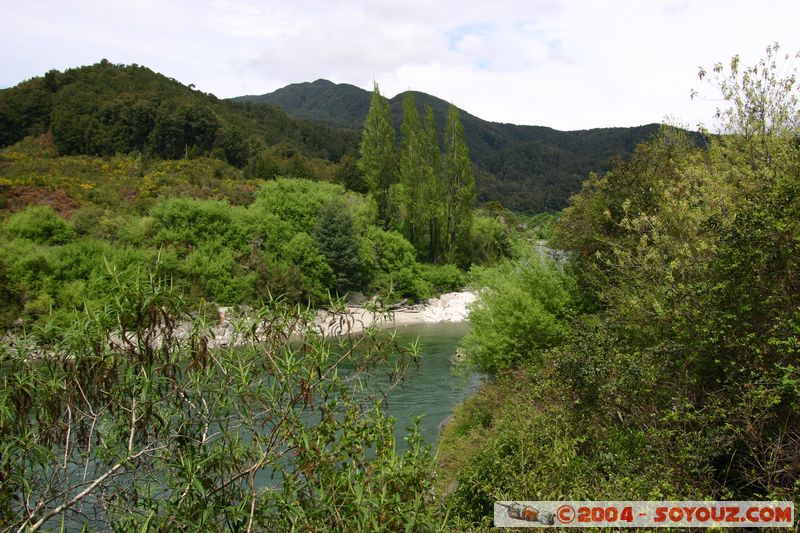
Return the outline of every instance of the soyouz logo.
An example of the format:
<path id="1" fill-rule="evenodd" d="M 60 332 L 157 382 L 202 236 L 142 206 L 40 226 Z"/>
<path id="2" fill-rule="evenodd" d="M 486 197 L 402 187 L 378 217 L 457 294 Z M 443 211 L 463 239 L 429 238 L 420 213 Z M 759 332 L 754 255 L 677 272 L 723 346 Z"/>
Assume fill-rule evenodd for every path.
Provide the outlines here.
<path id="1" fill-rule="evenodd" d="M 591 527 L 672 528 L 682 527 L 705 528 L 714 526 L 748 528 L 780 528 L 794 526 L 794 503 L 789 501 L 772 502 L 768 501 L 497 501 L 494 507 L 494 526 L 499 527 L 568 527 L 587 528 Z"/>

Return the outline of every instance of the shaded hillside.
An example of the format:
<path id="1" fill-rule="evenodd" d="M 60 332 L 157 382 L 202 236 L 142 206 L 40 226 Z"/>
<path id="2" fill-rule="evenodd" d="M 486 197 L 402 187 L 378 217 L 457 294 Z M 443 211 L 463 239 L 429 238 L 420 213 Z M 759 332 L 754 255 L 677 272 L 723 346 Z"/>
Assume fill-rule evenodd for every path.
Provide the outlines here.
<path id="1" fill-rule="evenodd" d="M 485 121 L 462 110 L 462 121 L 471 158 L 478 170 L 478 192 L 480 201 L 497 200 L 513 210 L 536 212 L 563 208 L 570 194 L 577 192 L 583 180 L 593 171 L 607 171 L 610 157 L 630 154 L 635 145 L 651 136 L 659 128 L 656 124 L 627 128 L 608 128 L 574 131 L 562 131 L 540 126 L 523 126 Z M 312 83 L 293 84 L 262 96 L 243 96 L 233 100 L 240 102 L 266 103 L 280 107 L 291 116 L 338 127 L 360 129 L 369 107 L 369 92 L 348 84 L 335 84 L 326 80 L 318 80 Z M 419 107 L 432 106 L 440 130 L 444 121 L 448 102 L 424 93 L 414 92 Z M 390 100 L 395 125 L 399 131 L 403 93 Z"/>
<path id="2" fill-rule="evenodd" d="M 278 107 L 294 117 L 308 120 L 334 127 L 358 130 L 362 128 L 370 104 L 369 93 L 358 87 L 348 84 L 335 84 L 327 80 L 320 79 L 313 82 L 291 84 L 268 94 L 258 96 L 254 95 L 242 96 L 230 100 L 238 102 L 266 103 Z"/>
<path id="3" fill-rule="evenodd" d="M 222 100 L 138 65 L 116 65 L 104 60 L 97 64 L 61 71 L 53 70 L 0 92 L 0 147 L 10 145 L 26 137 L 51 133 L 59 155 L 110 155 L 137 152 L 158 158 L 171 159 L 211 155 L 241 168 L 262 155 L 267 147 L 277 147 L 270 155 L 276 158 L 316 158 L 337 161 L 345 154 L 355 155 L 358 137 L 355 132 L 337 130 L 311 122 L 292 118 L 277 108 L 236 103 Z"/>

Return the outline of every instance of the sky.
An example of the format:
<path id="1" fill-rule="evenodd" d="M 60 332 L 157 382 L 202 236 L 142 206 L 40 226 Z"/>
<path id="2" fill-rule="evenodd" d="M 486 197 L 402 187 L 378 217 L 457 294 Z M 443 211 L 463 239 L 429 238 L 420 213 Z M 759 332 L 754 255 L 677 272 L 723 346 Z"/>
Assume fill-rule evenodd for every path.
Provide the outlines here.
<path id="1" fill-rule="evenodd" d="M 694 129 L 700 124 L 714 128 L 714 110 L 721 104 L 714 86 L 697 78 L 698 68 L 728 61 L 737 53 L 746 66 L 759 60 L 768 44 L 780 41 L 784 52 L 800 52 L 800 0 L 508 0 L 478 1 L 459 0 L 302 0 L 280 1 L 232 0 L 50 0 L 0 0 L 3 15 L 0 25 L 0 87 L 9 87 L 54 68 L 62 70 L 107 59 L 113 63 L 140 64 L 221 98 L 270 92 L 288 84 L 322 78 L 371 89 L 374 80 L 387 97 L 409 89 L 430 93 L 486 120 L 553 127 L 567 130 L 666 122 Z M 692 89 L 699 91 L 699 98 L 690 99 Z"/>

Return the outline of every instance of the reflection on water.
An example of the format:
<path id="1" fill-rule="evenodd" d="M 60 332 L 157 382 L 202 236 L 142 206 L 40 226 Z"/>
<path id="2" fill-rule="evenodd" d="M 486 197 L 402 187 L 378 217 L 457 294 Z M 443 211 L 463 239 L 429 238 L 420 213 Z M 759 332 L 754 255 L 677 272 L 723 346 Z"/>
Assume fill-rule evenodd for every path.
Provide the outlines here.
<path id="1" fill-rule="evenodd" d="M 403 385 L 391 391 L 388 397 L 388 413 L 397 419 L 395 432 L 399 450 L 405 449 L 405 443 L 402 439 L 406 427 L 410 426 L 415 416 L 421 415 L 420 430 L 425 443 L 434 443 L 438 440 L 440 424 L 451 414 L 455 406 L 462 401 L 477 388 L 481 380 L 480 375 L 458 376 L 453 373 L 451 359 L 463 337 L 469 329 L 469 323 L 437 323 L 402 327 L 397 329 L 397 339 L 403 344 L 409 344 L 419 339 L 421 355 L 419 369 L 412 367 Z"/>

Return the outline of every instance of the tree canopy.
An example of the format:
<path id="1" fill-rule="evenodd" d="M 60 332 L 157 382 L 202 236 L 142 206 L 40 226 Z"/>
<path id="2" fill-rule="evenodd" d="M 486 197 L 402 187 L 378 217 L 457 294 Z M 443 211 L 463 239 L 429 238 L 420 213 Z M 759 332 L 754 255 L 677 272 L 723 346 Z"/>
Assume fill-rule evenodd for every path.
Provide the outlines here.
<path id="1" fill-rule="evenodd" d="M 35 136 L 51 131 L 59 153 L 63 155 L 104 155 L 125 154 L 135 151 L 169 159 L 201 155 L 215 155 L 240 168 L 262 156 L 259 143 L 270 145 L 286 143 L 305 158 L 318 158 L 337 161 L 346 154 L 356 154 L 355 134 L 291 118 L 276 108 L 221 101 L 211 94 L 206 94 L 138 65 L 116 65 L 104 61 L 97 64 L 63 71 L 50 70 L 44 77 L 33 78 L 14 87 L 0 91 L 0 147 L 10 145 L 28 136 Z"/>
<path id="2" fill-rule="evenodd" d="M 370 110 L 362 137 L 360 167 L 368 178 L 369 191 L 375 199 L 385 227 L 401 229 L 408 240 L 431 262 L 453 261 L 460 252 L 456 247 L 465 245 L 471 234 L 472 210 L 476 203 L 475 179 L 457 108 L 450 106 L 444 133 L 444 151 L 441 150 L 432 109 L 426 105 L 424 119 L 420 116 L 413 94 L 407 92 L 403 105 L 403 117 L 399 149 L 394 146 L 394 132 L 389 121 L 389 110 L 376 85 Z"/>

